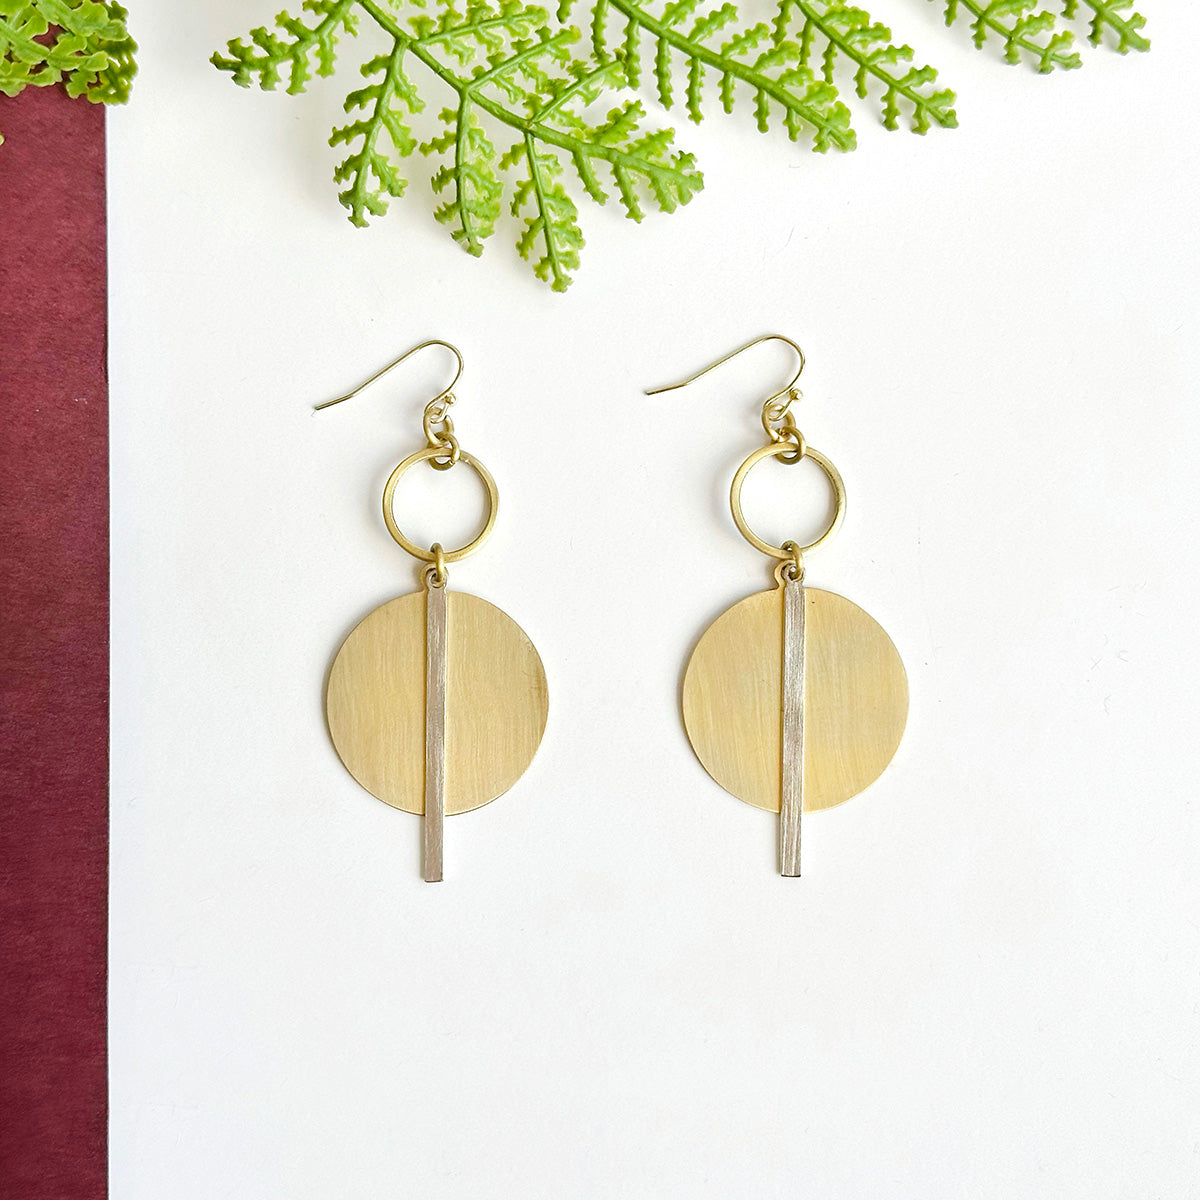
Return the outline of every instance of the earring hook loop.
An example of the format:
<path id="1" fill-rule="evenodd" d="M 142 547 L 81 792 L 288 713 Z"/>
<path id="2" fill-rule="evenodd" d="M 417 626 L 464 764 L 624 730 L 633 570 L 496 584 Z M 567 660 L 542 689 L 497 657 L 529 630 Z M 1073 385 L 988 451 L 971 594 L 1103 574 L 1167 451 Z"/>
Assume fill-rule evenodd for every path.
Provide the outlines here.
<path id="1" fill-rule="evenodd" d="M 749 455 L 735 473 L 730 489 L 730 503 L 735 525 L 750 544 L 763 553 L 780 560 L 789 580 L 799 581 L 803 576 L 803 556 L 825 545 L 838 530 L 844 517 L 846 500 L 845 487 L 840 475 L 828 458 L 808 445 L 796 424 L 790 407 L 801 395 L 796 386 L 805 365 L 805 357 L 800 347 L 791 339 L 779 334 L 768 334 L 756 338 L 731 351 L 680 382 L 645 390 L 645 395 L 655 395 L 685 387 L 735 357 L 764 342 L 777 341 L 785 343 L 796 353 L 799 365 L 790 382 L 763 401 L 762 424 L 769 440 L 767 444 Z M 745 518 L 741 501 L 743 483 L 754 466 L 768 458 L 774 458 L 788 464 L 798 463 L 806 458 L 812 459 L 827 477 L 834 493 L 834 515 L 825 532 L 804 546 L 792 539 L 777 547 L 765 541 L 752 530 Z"/>
<path id="2" fill-rule="evenodd" d="M 793 377 L 784 387 L 770 395 L 764 402 L 764 420 L 769 415 L 772 421 L 781 420 L 787 412 L 791 404 L 798 396 L 795 387 L 805 367 L 805 357 L 800 347 L 791 339 L 779 334 L 767 334 L 758 337 L 733 350 L 681 381 L 673 384 L 647 389 L 644 394 L 655 395 L 686 387 L 706 374 L 755 346 L 770 341 L 780 341 L 791 347 L 798 357 L 799 365 Z M 786 397 L 786 403 L 778 406 L 777 402 Z"/>
<path id="3" fill-rule="evenodd" d="M 444 417 L 444 408 L 453 402 L 452 390 L 463 373 L 464 365 L 461 353 L 455 346 L 441 339 L 430 339 L 415 346 L 375 373 L 370 378 L 347 393 L 334 399 L 323 402 L 314 406 L 315 412 L 349 400 L 415 353 L 431 346 L 441 346 L 447 349 L 454 355 L 457 362 L 457 370 L 452 380 L 436 394 L 427 407 L 427 412 L 433 411 L 435 415 L 432 419 L 436 421 Z M 435 407 L 441 405 L 443 410 L 439 413 Z"/>
<path id="4" fill-rule="evenodd" d="M 430 400 L 425 407 L 422 423 L 428 446 L 439 451 L 438 456 L 430 459 L 431 466 L 439 470 L 448 470 L 460 461 L 461 450 L 454 432 L 454 423 L 447 413 L 455 399 L 452 389 L 461 377 L 464 367 L 462 356 L 456 347 L 442 339 L 429 339 L 410 349 L 351 391 L 340 397 L 315 405 L 315 412 L 352 398 L 389 371 L 417 352 L 431 346 L 440 346 L 451 351 L 457 362 L 457 369 L 453 379 Z"/>

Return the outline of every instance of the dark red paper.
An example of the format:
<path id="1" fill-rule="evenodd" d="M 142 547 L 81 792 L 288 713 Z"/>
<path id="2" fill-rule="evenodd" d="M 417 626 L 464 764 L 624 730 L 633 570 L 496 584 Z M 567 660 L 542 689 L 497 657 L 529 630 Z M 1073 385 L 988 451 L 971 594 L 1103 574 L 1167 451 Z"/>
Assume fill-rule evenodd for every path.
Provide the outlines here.
<path id="1" fill-rule="evenodd" d="M 53 87 L 0 99 L 0 277 L 0 1175 L 0 1197 L 9 1200 L 96 1200 L 106 1195 L 106 1035 L 108 580 L 105 193 L 104 110 Z"/>

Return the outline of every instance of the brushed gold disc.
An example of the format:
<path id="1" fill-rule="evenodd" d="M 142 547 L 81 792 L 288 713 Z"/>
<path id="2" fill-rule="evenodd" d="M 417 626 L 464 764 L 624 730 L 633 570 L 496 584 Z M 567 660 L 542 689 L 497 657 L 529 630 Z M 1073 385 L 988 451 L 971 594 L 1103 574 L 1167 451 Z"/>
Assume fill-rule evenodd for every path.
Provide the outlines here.
<path id="1" fill-rule="evenodd" d="M 908 690 L 905 669 L 889 636 L 866 612 L 840 595 L 805 587 L 804 811 L 830 808 L 858 794 L 882 773 L 898 748 L 907 718 Z M 730 607 L 705 631 L 688 664 L 683 687 L 683 714 L 688 736 L 701 763 L 716 782 L 746 803 L 777 813 L 781 805 L 783 591 L 776 589 L 755 594 Z"/>
<path id="2" fill-rule="evenodd" d="M 445 768 L 445 813 L 454 814 L 480 807 L 506 792 L 528 767 L 540 744 L 548 713 L 547 683 L 540 657 L 524 631 L 506 614 L 483 599 L 458 591 L 448 591 Z M 329 676 L 326 701 L 327 722 L 337 753 L 354 778 L 373 795 L 398 809 L 417 814 L 424 812 L 426 599 L 423 591 L 397 598 L 374 610 L 350 633 L 337 654 Z"/>

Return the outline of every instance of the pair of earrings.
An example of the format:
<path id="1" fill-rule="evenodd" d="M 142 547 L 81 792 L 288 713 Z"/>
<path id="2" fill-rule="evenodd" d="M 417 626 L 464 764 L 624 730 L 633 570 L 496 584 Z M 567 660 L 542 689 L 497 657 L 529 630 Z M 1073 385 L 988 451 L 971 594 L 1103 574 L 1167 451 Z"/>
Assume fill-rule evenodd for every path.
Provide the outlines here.
<path id="1" fill-rule="evenodd" d="M 908 712 L 907 679 L 899 655 L 884 630 L 858 606 L 834 593 L 805 586 L 805 557 L 827 543 L 841 526 L 847 502 L 843 480 L 830 460 L 806 443 L 791 413 L 805 359 L 798 345 L 779 334 L 755 339 L 678 384 L 651 390 L 650 395 L 685 386 L 750 347 L 772 339 L 787 343 L 800 359 L 794 379 L 763 402 L 761 421 L 768 440 L 745 459 L 732 478 L 730 501 L 734 523 L 749 543 L 775 561 L 775 587 L 740 600 L 713 622 L 694 649 L 683 682 L 683 717 L 689 739 L 701 763 L 716 782 L 741 800 L 779 815 L 779 871 L 784 876 L 800 875 L 802 813 L 833 807 L 862 791 L 881 774 L 898 748 Z M 341 761 L 364 788 L 391 806 L 423 816 L 423 877 L 430 882 L 443 879 L 443 818 L 482 806 L 507 791 L 530 764 L 542 738 L 549 709 L 545 670 L 529 638 L 506 614 L 486 601 L 448 588 L 448 566 L 477 551 L 493 529 L 499 500 L 495 482 L 480 461 L 460 448 L 448 412 L 464 365 L 457 348 L 437 339 L 419 344 L 348 394 L 316 407 L 325 408 L 350 398 L 418 350 L 438 344 L 453 352 L 459 366 L 453 380 L 425 408 L 423 426 L 427 444 L 398 463 L 383 488 L 383 520 L 394 541 L 423 563 L 424 590 L 389 601 L 367 615 L 346 638 L 330 670 L 326 701 L 328 728 Z M 488 494 L 488 514 L 480 533 L 459 549 L 416 545 L 394 519 L 393 497 L 400 476 L 422 462 L 443 471 L 463 462 L 477 473 Z M 758 536 L 745 520 L 741 498 L 744 481 L 754 467 L 770 457 L 792 465 L 808 457 L 822 469 L 834 491 L 834 515 L 825 532 L 805 545 L 789 540 L 777 547 Z"/>

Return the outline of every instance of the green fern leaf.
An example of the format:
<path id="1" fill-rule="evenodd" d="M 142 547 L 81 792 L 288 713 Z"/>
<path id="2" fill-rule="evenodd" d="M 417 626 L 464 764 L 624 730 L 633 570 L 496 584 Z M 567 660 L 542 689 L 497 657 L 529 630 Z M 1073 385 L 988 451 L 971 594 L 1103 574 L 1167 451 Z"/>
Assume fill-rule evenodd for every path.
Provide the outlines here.
<path id="1" fill-rule="evenodd" d="M 878 96 L 884 126 L 894 130 L 904 118 L 915 132 L 957 125 L 954 94 L 881 24 L 848 0 L 779 0 L 774 23 L 744 23 L 733 0 L 588 0 L 587 33 L 593 56 L 578 53 L 582 30 L 570 22 L 575 0 L 559 0 L 560 29 L 550 29 L 544 9 L 523 0 L 439 0 L 436 9 L 401 16 L 398 0 L 303 0 L 300 18 L 282 12 L 272 30 L 257 28 L 211 60 L 239 84 L 273 88 L 286 77 L 289 92 L 302 91 L 313 75 L 332 75 L 341 34 L 354 34 L 363 18 L 391 47 L 362 67 L 368 83 L 344 102 L 350 122 L 334 130 L 329 142 L 348 148 L 335 173 L 340 200 L 357 226 L 382 213 L 407 187 L 395 164 L 416 149 L 439 160 L 432 174 L 436 217 L 468 253 L 479 256 L 507 210 L 522 223 L 517 250 L 556 291 L 568 287 L 584 245 L 574 187 L 598 204 L 615 197 L 627 217 L 639 222 L 650 207 L 671 213 L 703 186 L 693 157 L 674 150 L 672 130 L 644 128 L 646 112 L 636 99 L 610 106 L 602 121 L 593 116 L 599 101 L 612 91 L 647 83 L 664 107 L 683 106 L 692 121 L 703 120 L 714 98 L 726 112 L 748 106 L 760 132 L 781 125 L 793 141 L 809 135 L 816 150 L 854 148 L 855 134 L 836 86 L 842 67 L 849 68 L 859 97 Z M 1042 72 L 1081 65 L 1068 23 L 1089 16 L 1093 43 L 1108 39 L 1122 52 L 1149 47 L 1132 0 L 1063 0 L 1056 12 L 1037 7 L 1048 0 L 942 0 L 947 25 L 968 21 L 978 47 L 998 39 L 1009 62 L 1030 58 Z M 421 74 L 428 75 L 453 97 L 440 113 L 444 131 L 418 146 L 407 120 L 423 108 Z M 38 70 L 64 75 L 79 47 L 67 40 Z M 97 10 L 97 0 L 38 0 L 18 6 L 23 13 L 55 4 Z M 15 0 L 0 0 L 1 19 Z M 41 24 L 24 38 L 36 44 Z M 19 52 L 2 61 L 24 63 Z"/>
<path id="2" fill-rule="evenodd" d="M 372 59 L 362 69 L 370 83 L 347 98 L 344 109 L 356 119 L 333 131 L 330 144 L 347 144 L 349 152 L 334 174 L 344 187 L 339 197 L 357 226 L 385 212 L 390 198 L 402 196 L 406 186 L 393 162 L 417 149 L 440 160 L 430 182 L 440 201 L 434 213 L 468 253 L 478 256 L 499 222 L 506 187 L 510 193 L 510 212 L 523 221 L 517 249 L 556 291 L 569 286 L 584 243 L 577 207 L 568 190 L 570 166 L 584 193 L 600 204 L 607 199 L 607 173 L 628 217 L 641 220 L 647 202 L 668 213 L 689 200 L 703 182 L 691 156 L 671 151 L 672 131 L 642 130 L 643 111 L 637 102 L 626 102 L 597 124 L 584 110 L 626 80 L 618 62 L 589 63 L 575 56 L 576 30 L 549 31 L 544 10 L 517 0 L 469 0 L 464 10 L 452 3 L 402 22 L 386 0 L 306 0 L 307 22 L 281 13 L 276 32 L 252 30 L 249 44 L 236 39 L 212 61 L 242 85 L 255 81 L 269 90 L 287 73 L 290 91 L 301 91 L 312 73 L 332 73 L 337 35 L 365 15 L 391 42 L 391 51 Z M 405 68 L 416 61 L 456 97 L 440 114 L 445 131 L 418 146 L 404 117 L 423 108 L 420 92 Z M 509 152 L 498 158 L 491 130 L 499 128 L 515 139 Z"/>
<path id="3" fill-rule="evenodd" d="M 84 97 L 96 103 L 119 103 L 127 100 L 136 70 L 134 55 L 137 48 L 127 29 L 127 11 L 118 3 L 95 0 L 0 0 L 0 93 L 13 97 L 27 86 L 48 86 L 61 82 L 71 97 Z"/>
<path id="4" fill-rule="evenodd" d="M 555 155 L 540 153 L 533 138 L 529 135 L 505 159 L 505 165 L 512 166 L 523 157 L 528 167 L 528 178 L 516 186 L 512 202 L 512 214 L 517 217 L 527 210 L 532 210 L 525 220 L 525 228 L 517 243 L 520 256 L 532 263 L 535 274 L 557 291 L 565 291 L 579 262 L 579 251 L 584 243 L 577 221 L 578 210 L 561 184 L 562 166 Z M 543 249 L 539 257 L 539 243 Z"/>
<path id="5" fill-rule="evenodd" d="M 285 69 L 288 75 L 287 93 L 301 94 L 312 75 L 314 59 L 318 76 L 330 76 L 334 73 L 336 42 L 340 30 L 353 34 L 356 30 L 354 10 L 356 0 L 304 0 L 302 9 L 320 18 L 312 26 L 283 12 L 277 17 L 276 28 L 286 36 L 262 27 L 251 29 L 249 45 L 237 38 L 228 44 L 227 55 L 214 54 L 210 61 L 220 69 L 229 71 L 239 86 L 247 87 L 256 81 L 262 89 L 275 89 Z"/>
<path id="6" fill-rule="evenodd" d="M 941 0 L 945 5 L 945 24 L 952 25 L 963 15 L 970 21 L 976 46 L 982 48 L 993 33 L 1000 38 L 1006 61 L 1017 65 L 1025 56 L 1033 59 L 1040 73 L 1047 73 L 1056 69 L 1074 69 L 1081 65 L 1080 56 L 1073 49 L 1074 40 L 1072 32 L 1058 28 L 1058 16 L 1048 11 L 1034 11 L 1041 0 Z"/>
<path id="7" fill-rule="evenodd" d="M 394 152 L 401 157 L 407 157 L 417 147 L 412 132 L 401 117 L 398 105 L 402 103 L 412 112 L 420 111 L 423 105 L 403 71 L 403 49 L 395 46 L 391 55 L 380 56 L 363 65 L 362 72 L 367 77 L 381 75 L 379 81 L 350 94 L 345 101 L 344 111 L 367 110 L 363 117 L 333 131 L 329 140 L 331 146 L 359 143 L 334 170 L 335 182 L 349 182 L 350 186 L 339 193 L 339 200 L 350 211 L 352 223 L 361 227 L 368 223 L 367 214 L 378 216 L 387 212 L 388 197 L 402 197 L 406 186 L 379 140 L 385 133 Z"/>
<path id="8" fill-rule="evenodd" d="M 676 103 L 673 65 L 680 61 L 688 70 L 684 105 L 692 121 L 703 119 L 702 95 L 706 73 L 716 79 L 720 104 L 727 113 L 735 108 L 739 84 L 751 96 L 758 129 L 767 132 L 776 113 L 781 114 L 784 127 L 792 141 L 810 129 L 815 149 L 822 152 L 832 147 L 849 151 L 856 143 L 848 111 L 832 85 L 809 70 L 800 46 L 785 40 L 772 41 L 769 27 L 761 24 L 738 30 L 720 44 L 716 36 L 739 22 L 737 8 L 729 2 L 694 19 L 700 0 L 672 0 L 658 16 L 636 0 L 592 0 L 592 43 L 598 58 L 622 62 L 629 87 L 638 87 L 642 75 L 642 45 L 651 47 L 658 100 L 668 109 Z M 620 49 L 613 46 L 607 30 L 610 16 L 622 26 Z M 573 0 L 563 0 L 559 10 L 560 19 L 568 18 Z M 764 52 L 757 49 L 763 42 L 771 43 Z"/>
<path id="9" fill-rule="evenodd" d="M 448 129 L 446 134 L 422 146 L 424 152 L 453 150 L 453 164 L 444 166 L 433 175 L 432 186 L 437 194 L 450 193 L 450 198 L 436 209 L 435 216 L 442 222 L 452 226 L 452 235 L 473 257 L 483 254 L 483 240 L 493 233 L 499 216 L 503 186 L 496 172 L 496 150 L 469 105 L 458 110 L 446 109 L 440 114 Z"/>
<path id="10" fill-rule="evenodd" d="M 521 255 L 530 261 L 539 242 L 543 250 L 533 265 L 536 273 L 560 292 L 568 286 L 583 244 L 576 208 L 562 184 L 562 162 L 557 153 L 547 153 L 544 147 L 553 147 L 569 161 L 586 193 L 599 204 L 609 198 L 601 172 L 609 173 L 626 216 L 638 222 L 644 217 L 643 199 L 667 213 L 688 202 L 703 184 L 692 155 L 672 152 L 673 133 L 669 129 L 646 133 L 640 129 L 644 110 L 635 100 L 612 110 L 601 124 L 594 125 L 580 113 L 624 77 L 619 63 L 606 63 L 590 68 L 574 61 L 564 74 L 540 78 L 546 101 L 530 106 L 524 134 L 501 159 L 502 168 L 523 170 L 526 178 L 515 188 L 512 213 L 526 216 L 525 229 L 517 245 Z M 575 31 L 565 31 L 524 52 L 531 57 L 574 40 Z M 494 68 L 494 74 L 502 79 L 507 68 Z"/>
<path id="11" fill-rule="evenodd" d="M 908 108 L 912 131 L 923 134 L 934 124 L 948 128 L 957 126 L 954 91 L 937 87 L 937 72 L 929 66 L 913 67 L 914 51 L 906 45 L 893 45 L 889 28 L 873 21 L 867 12 L 837 0 L 781 0 L 775 24 L 775 39 L 781 42 L 798 23 L 802 59 L 807 63 L 819 44 L 823 46 L 822 62 L 824 80 L 832 86 L 838 59 L 845 59 L 853 68 L 857 94 L 865 100 L 871 84 L 881 84 L 882 121 L 888 129 L 898 128 L 902 101 Z"/>
<path id="12" fill-rule="evenodd" d="M 1102 44 L 1106 28 L 1116 35 L 1117 41 L 1116 49 L 1123 55 L 1131 50 L 1142 52 L 1150 50 L 1151 41 L 1140 32 L 1146 24 L 1145 18 L 1137 12 L 1126 13 L 1132 6 L 1133 0 L 1082 0 L 1082 6 L 1090 12 L 1090 41 L 1095 45 Z M 1081 0 L 1064 0 L 1064 16 L 1070 19 L 1080 15 Z"/>

